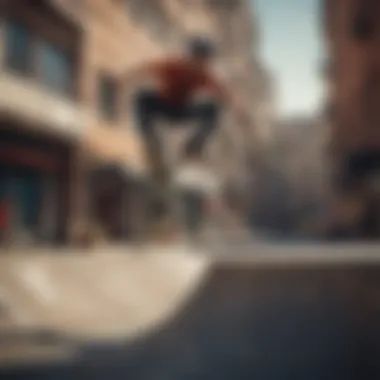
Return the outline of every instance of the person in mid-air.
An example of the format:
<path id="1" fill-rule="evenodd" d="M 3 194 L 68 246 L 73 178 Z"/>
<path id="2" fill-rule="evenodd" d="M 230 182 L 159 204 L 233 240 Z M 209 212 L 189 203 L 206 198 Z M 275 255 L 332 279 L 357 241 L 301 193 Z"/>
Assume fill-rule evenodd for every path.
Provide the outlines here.
<path id="1" fill-rule="evenodd" d="M 165 168 L 162 159 L 162 146 L 157 133 L 157 121 L 162 118 L 170 121 L 172 125 L 192 120 L 194 130 L 183 148 L 183 159 L 200 159 L 205 146 L 218 126 L 220 113 L 225 106 L 234 109 L 235 105 L 224 87 L 212 73 L 211 65 L 216 55 L 216 50 L 212 42 L 206 38 L 197 37 L 190 40 L 186 54 L 176 57 L 171 57 L 147 64 L 129 72 L 124 78 L 124 83 L 127 84 L 131 81 L 144 81 L 151 78 L 158 85 L 151 89 L 139 89 L 134 98 L 134 109 L 138 128 L 143 137 L 152 171 L 156 173 L 165 173 Z M 200 100 L 199 95 L 206 95 L 207 99 Z M 238 111 L 237 114 L 241 116 L 245 114 Z"/>

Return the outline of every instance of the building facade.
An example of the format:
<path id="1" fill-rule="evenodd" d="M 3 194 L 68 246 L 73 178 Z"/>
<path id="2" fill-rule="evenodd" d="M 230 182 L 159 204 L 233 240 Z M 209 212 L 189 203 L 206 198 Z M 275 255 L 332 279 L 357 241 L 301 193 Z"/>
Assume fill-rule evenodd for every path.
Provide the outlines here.
<path id="1" fill-rule="evenodd" d="M 0 157 L 2 240 L 7 243 L 46 244 L 75 243 L 95 229 L 108 239 L 119 240 L 129 237 L 138 229 L 139 200 L 132 197 L 143 193 L 140 186 L 143 169 L 143 158 L 137 137 L 132 128 L 124 102 L 124 90 L 119 83 L 119 77 L 128 67 L 157 52 L 157 46 L 135 28 L 122 11 L 121 5 L 111 1 L 71 2 L 51 0 L 21 5 L 10 1 L 3 1 L 0 8 L 1 25 L 0 42 L 1 59 L 0 98 L 1 138 Z M 134 44 L 141 47 L 143 53 L 131 53 Z"/>
<path id="2" fill-rule="evenodd" d="M 80 91 L 78 82 L 83 33 L 81 26 L 65 16 L 51 3 L 42 1 L 27 5 L 16 2 L 2 1 L 0 7 L 0 145 L 0 192 L 2 240 L 8 242 L 31 242 L 40 241 L 55 243 L 68 241 L 71 234 L 71 222 L 75 216 L 75 202 L 76 190 L 74 180 L 76 158 L 80 149 L 79 142 L 84 133 L 84 113 L 79 102 Z"/>
<path id="3" fill-rule="evenodd" d="M 327 61 L 324 70 L 328 91 L 327 110 L 328 123 L 331 127 L 330 144 L 331 161 L 333 166 L 333 181 L 336 198 L 334 212 L 336 227 L 342 235 L 362 237 L 378 237 L 380 232 L 380 217 L 378 189 L 378 173 L 380 166 L 380 112 L 377 105 L 380 98 L 380 84 L 379 80 L 380 68 L 379 54 L 380 32 L 378 27 L 380 16 L 380 6 L 378 2 L 369 0 L 327 0 L 322 2 L 322 14 L 326 45 Z"/>
<path id="4" fill-rule="evenodd" d="M 82 240 L 91 231 L 99 231 L 109 240 L 123 240 L 143 235 L 149 212 L 149 191 L 143 147 L 134 126 L 130 98 L 134 89 L 124 87 L 122 78 L 124 74 L 140 64 L 180 50 L 186 37 L 190 35 L 204 34 L 214 39 L 220 46 L 221 55 L 216 68 L 240 101 L 243 110 L 251 121 L 250 125 L 239 125 L 237 116 L 229 111 L 210 151 L 210 163 L 226 181 L 236 181 L 243 176 L 247 152 L 255 138 L 254 119 L 251 104 L 255 82 L 254 30 L 248 1 L 190 1 L 168 0 L 155 1 L 137 0 L 83 0 L 79 1 L 45 0 L 21 5 L 17 2 L 3 1 L 0 6 L 0 135 L 0 176 L 1 180 L 0 207 L 0 223 L 7 240 L 46 243 L 74 243 Z"/>

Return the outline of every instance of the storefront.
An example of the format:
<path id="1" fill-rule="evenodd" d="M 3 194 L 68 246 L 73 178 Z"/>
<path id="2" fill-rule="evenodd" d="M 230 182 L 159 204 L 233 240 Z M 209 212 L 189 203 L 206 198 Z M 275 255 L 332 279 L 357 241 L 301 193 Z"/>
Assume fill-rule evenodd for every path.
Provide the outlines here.
<path id="1" fill-rule="evenodd" d="M 0 203 L 2 207 L 2 237 L 3 243 L 20 244 L 36 244 L 64 242 L 67 237 L 67 218 L 69 194 L 69 165 L 70 149 L 62 143 L 31 134 L 26 135 L 11 128 L 0 128 Z"/>
<path id="2" fill-rule="evenodd" d="M 143 236 L 146 222 L 146 190 L 143 182 L 140 178 L 136 178 L 121 164 L 106 164 L 94 167 L 90 172 L 88 184 L 89 188 L 89 213 L 90 219 L 97 232 L 107 241 L 119 242 L 137 240 Z"/>

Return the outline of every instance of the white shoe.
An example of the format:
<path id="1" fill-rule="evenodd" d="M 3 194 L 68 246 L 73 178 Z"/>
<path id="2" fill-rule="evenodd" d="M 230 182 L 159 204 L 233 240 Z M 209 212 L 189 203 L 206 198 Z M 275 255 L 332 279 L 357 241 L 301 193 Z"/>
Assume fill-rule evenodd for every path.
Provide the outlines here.
<path id="1" fill-rule="evenodd" d="M 173 180 L 175 184 L 179 187 L 187 190 L 191 189 L 203 192 L 207 194 L 214 193 L 218 191 L 219 187 L 219 182 L 217 177 L 203 162 L 196 160 L 198 161 L 189 161 L 184 163 L 177 168 L 173 174 Z"/>

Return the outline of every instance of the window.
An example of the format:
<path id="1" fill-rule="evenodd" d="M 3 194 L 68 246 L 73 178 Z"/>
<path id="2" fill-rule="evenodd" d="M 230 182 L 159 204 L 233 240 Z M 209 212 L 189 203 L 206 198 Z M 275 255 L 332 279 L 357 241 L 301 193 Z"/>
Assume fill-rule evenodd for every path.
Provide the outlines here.
<path id="1" fill-rule="evenodd" d="M 32 40 L 31 35 L 29 29 L 25 26 L 16 22 L 11 22 L 11 21 L 6 24 L 5 33 L 5 63 L 7 67 L 20 73 L 25 74 L 29 73 L 32 68 L 31 62 L 32 50 L 31 52 Z"/>
<path id="2" fill-rule="evenodd" d="M 37 55 L 38 71 L 38 76 L 42 83 L 43 83 L 51 89 L 64 94 L 68 95 L 73 93 L 73 74 L 71 57 L 65 52 L 58 47 L 46 41 L 40 41 L 38 45 Z"/>
<path id="3" fill-rule="evenodd" d="M 362 5 L 357 11 L 355 15 L 353 20 L 352 31 L 355 38 L 361 42 L 365 42 L 371 40 L 375 34 L 375 30 L 376 26 L 373 17 L 372 9 L 368 6 Z"/>
<path id="4" fill-rule="evenodd" d="M 102 117 L 107 120 L 112 121 L 116 120 L 117 106 L 117 85 L 116 80 L 106 75 L 100 75 L 98 85 L 98 106 Z"/>
<path id="5" fill-rule="evenodd" d="M 39 81 L 43 83 L 51 89 L 64 94 L 72 94 L 73 88 L 73 62 L 68 54 L 56 46 L 46 41 L 38 40 L 37 36 L 32 34 L 28 27 L 16 22 L 10 21 L 6 24 L 5 35 L 5 63 L 7 67 L 21 74 L 30 74 L 37 77 Z"/>

